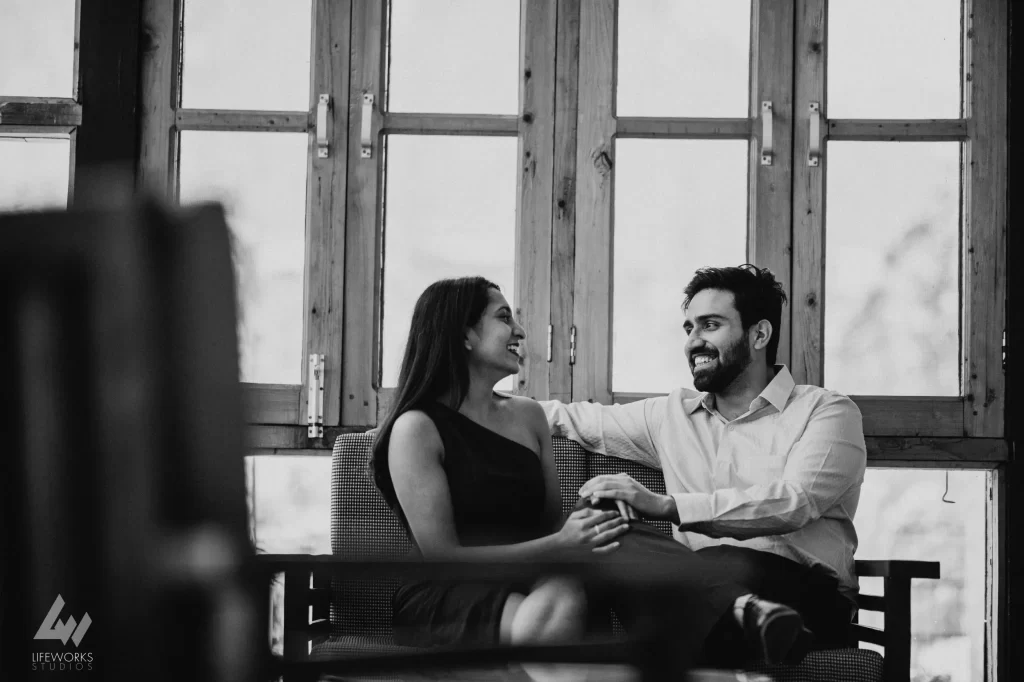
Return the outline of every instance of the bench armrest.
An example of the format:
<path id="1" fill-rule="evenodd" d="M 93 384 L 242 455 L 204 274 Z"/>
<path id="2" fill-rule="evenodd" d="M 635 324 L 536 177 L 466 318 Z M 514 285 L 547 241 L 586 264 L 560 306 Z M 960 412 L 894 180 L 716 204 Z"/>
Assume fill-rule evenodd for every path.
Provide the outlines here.
<path id="1" fill-rule="evenodd" d="M 884 678 L 886 682 L 907 682 L 910 678 L 911 615 L 911 580 L 915 578 L 936 579 L 940 578 L 940 564 L 936 562 L 891 560 L 869 561 L 857 560 L 855 566 L 857 575 L 861 577 L 882 577 L 884 581 L 884 592 L 882 596 L 858 595 L 858 607 L 865 610 L 878 611 L 884 613 L 884 630 L 855 624 L 853 628 L 855 638 L 859 641 L 870 642 L 884 647 Z"/>

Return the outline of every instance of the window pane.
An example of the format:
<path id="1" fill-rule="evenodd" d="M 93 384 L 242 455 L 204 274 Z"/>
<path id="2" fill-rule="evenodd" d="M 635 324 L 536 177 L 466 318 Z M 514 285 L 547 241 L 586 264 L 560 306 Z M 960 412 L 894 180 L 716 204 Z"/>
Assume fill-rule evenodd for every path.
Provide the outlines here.
<path id="1" fill-rule="evenodd" d="M 330 480 L 331 458 L 327 456 L 247 456 L 245 460 L 250 536 L 257 553 L 309 554 L 330 554 Z M 283 574 L 277 574 L 270 586 L 270 634 L 272 650 L 280 656 L 283 647 L 284 591 Z"/>
<path id="2" fill-rule="evenodd" d="M 685 286 L 700 266 L 736 266 L 746 261 L 747 163 L 747 141 L 672 140 L 662 141 L 629 139 L 616 142 L 612 372 L 612 387 L 615 392 L 668 392 L 680 386 L 694 387 L 683 350 L 686 337 L 681 306 Z"/>
<path id="3" fill-rule="evenodd" d="M 61 97 L 70 98 L 73 94 L 76 0 L 3 0 L 0 18 L 0 96 L 41 97 Z"/>
<path id="4" fill-rule="evenodd" d="M 0 212 L 11 211 L 24 211 L 51 208 L 66 208 L 68 199 L 70 156 L 70 137 L 0 137 Z"/>
<path id="5" fill-rule="evenodd" d="M 389 106 L 390 111 L 495 114 L 514 114 L 518 112 L 519 20 L 520 0 L 447 0 L 443 2 L 423 2 L 419 0 L 392 0 L 390 17 Z"/>
<path id="6" fill-rule="evenodd" d="M 310 0 L 185 0 L 182 90 L 182 106 L 188 108 L 211 108 L 303 111 L 310 109 L 310 57 L 312 22 Z"/>
<path id="7" fill-rule="evenodd" d="M 982 471 L 950 471 L 947 491 L 946 472 L 938 470 L 867 469 L 855 521 L 859 542 L 856 558 L 869 560 L 890 559 L 940 561 L 941 580 L 912 580 L 911 649 L 911 679 L 968 682 L 984 679 L 984 656 L 987 543 L 986 514 L 988 474 Z M 862 593 L 880 595 L 883 590 L 881 578 L 860 578 Z M 860 623 L 877 627 L 884 624 L 883 614 L 860 611 Z"/>
<path id="8" fill-rule="evenodd" d="M 418 136 L 392 136 L 388 138 L 384 247 L 384 284 L 382 385 L 389 388 L 396 385 L 415 301 L 429 284 L 441 278 L 480 275 L 499 285 L 509 302 L 515 305 L 514 279 L 517 161 L 517 142 L 516 138 Z M 498 384 L 501 390 L 514 389 L 514 376 Z M 546 339 L 526 339 L 529 345 L 544 344 Z"/>
<path id="9" fill-rule="evenodd" d="M 959 118 L 961 109 L 961 0 L 848 0 L 828 3 L 828 117 L 833 118 Z"/>
<path id="10" fill-rule="evenodd" d="M 304 318 L 303 298 L 307 135 L 299 133 L 255 133 L 186 131 L 181 134 L 180 197 L 182 204 L 212 199 L 223 203 L 234 240 L 233 248 L 239 300 L 239 329 L 241 380 L 247 382 L 289 384 L 301 384 L 302 338 Z"/>
<path id="11" fill-rule="evenodd" d="M 748 117 L 751 6 L 749 0 L 631 0 L 618 3 L 618 72 L 617 111 L 620 116 L 735 117 Z"/>
<path id="12" fill-rule="evenodd" d="M 848 394 L 959 396 L 959 223 L 960 143 L 830 142 L 827 149 L 825 358 L 824 379 L 826 387 Z"/>

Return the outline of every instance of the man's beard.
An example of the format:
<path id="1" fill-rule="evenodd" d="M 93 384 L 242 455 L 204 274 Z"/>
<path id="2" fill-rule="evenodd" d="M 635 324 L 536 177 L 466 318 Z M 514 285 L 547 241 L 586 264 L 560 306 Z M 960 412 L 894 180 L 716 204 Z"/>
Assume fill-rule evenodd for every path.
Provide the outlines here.
<path id="1" fill-rule="evenodd" d="M 719 352 L 717 358 L 717 364 L 715 368 L 693 373 L 694 385 L 697 390 L 712 393 L 719 393 L 724 391 L 745 369 L 750 363 L 752 358 L 746 335 L 742 334 L 739 339 Z"/>

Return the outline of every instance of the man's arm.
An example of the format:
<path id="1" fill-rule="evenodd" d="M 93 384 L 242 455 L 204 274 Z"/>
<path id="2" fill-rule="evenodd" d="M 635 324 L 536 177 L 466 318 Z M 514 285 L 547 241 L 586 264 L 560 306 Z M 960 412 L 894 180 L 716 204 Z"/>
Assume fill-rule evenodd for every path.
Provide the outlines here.
<path id="1" fill-rule="evenodd" d="M 608 406 L 596 403 L 578 402 L 567 404 L 556 401 L 541 401 L 552 435 L 565 437 L 577 442 L 589 451 L 635 461 L 653 468 L 662 469 L 652 434 L 656 431 L 662 417 L 668 397 L 657 397 L 621 405 Z"/>
<path id="2" fill-rule="evenodd" d="M 713 537 L 729 537 L 740 539 L 793 532 L 814 521 L 838 502 L 849 489 L 863 480 L 866 464 L 866 452 L 860 411 L 850 398 L 833 394 L 815 409 L 803 434 L 789 453 L 781 476 L 771 481 L 746 488 L 719 489 L 711 493 L 678 493 L 673 495 L 680 530 L 700 533 Z M 762 458 L 770 453 L 757 453 Z"/>

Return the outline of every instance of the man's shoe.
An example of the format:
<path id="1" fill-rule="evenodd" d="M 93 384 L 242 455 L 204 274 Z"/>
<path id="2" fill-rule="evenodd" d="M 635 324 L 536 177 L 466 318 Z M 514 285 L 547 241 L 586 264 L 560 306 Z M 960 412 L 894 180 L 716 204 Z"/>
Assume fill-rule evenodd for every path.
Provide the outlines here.
<path id="1" fill-rule="evenodd" d="M 772 665 L 783 663 L 796 664 L 803 660 L 810 649 L 814 634 L 804 627 L 802 617 L 792 608 L 751 595 L 744 608 L 743 617 L 743 628 L 746 640 L 759 660 Z"/>

